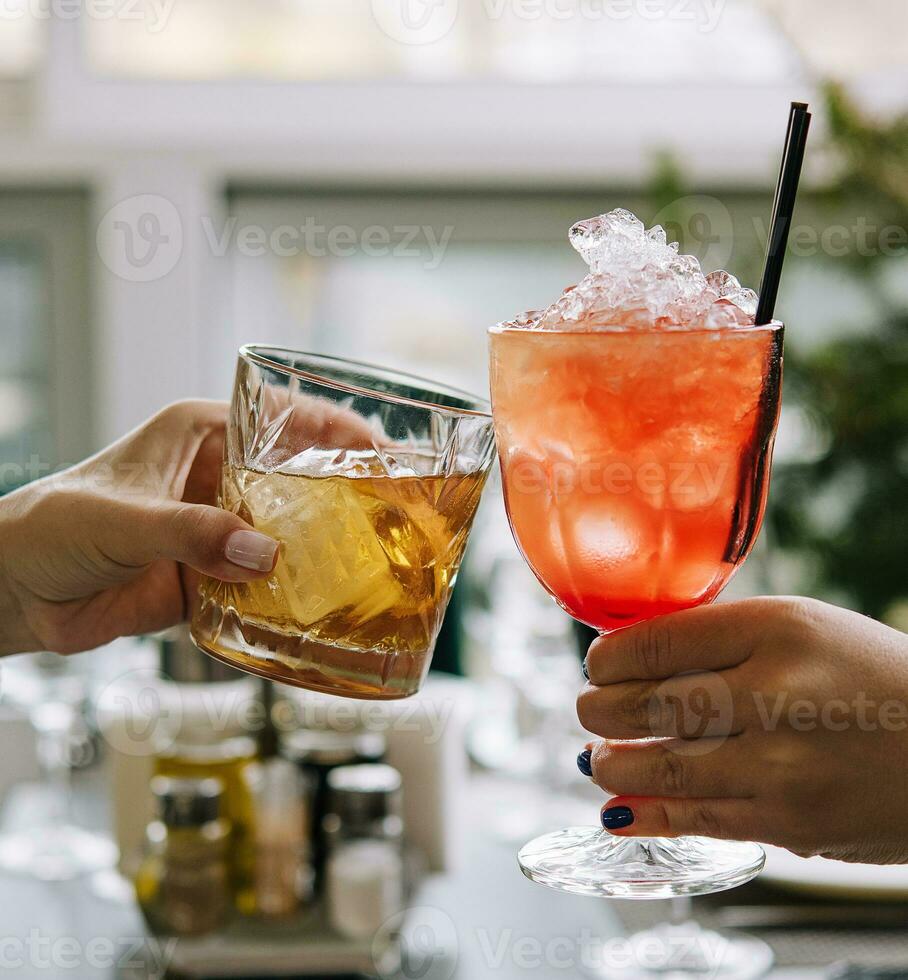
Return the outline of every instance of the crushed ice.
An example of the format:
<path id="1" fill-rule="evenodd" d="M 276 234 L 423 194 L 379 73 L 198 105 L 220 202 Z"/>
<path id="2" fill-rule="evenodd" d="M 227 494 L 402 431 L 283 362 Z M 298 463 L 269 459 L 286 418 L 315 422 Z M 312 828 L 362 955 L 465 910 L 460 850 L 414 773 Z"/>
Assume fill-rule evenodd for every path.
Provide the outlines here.
<path id="1" fill-rule="evenodd" d="M 717 328 L 753 325 L 757 305 L 757 293 L 740 285 L 736 278 L 723 270 L 704 275 L 695 256 L 678 254 L 678 243 L 669 243 L 661 225 L 648 229 L 633 213 L 621 208 L 605 214 L 578 222 L 570 229 L 570 241 L 591 270 L 576 286 L 569 287 L 556 302 L 545 311 L 524 314 L 511 325 L 538 329 L 589 330 L 599 327 L 650 328 Z"/>

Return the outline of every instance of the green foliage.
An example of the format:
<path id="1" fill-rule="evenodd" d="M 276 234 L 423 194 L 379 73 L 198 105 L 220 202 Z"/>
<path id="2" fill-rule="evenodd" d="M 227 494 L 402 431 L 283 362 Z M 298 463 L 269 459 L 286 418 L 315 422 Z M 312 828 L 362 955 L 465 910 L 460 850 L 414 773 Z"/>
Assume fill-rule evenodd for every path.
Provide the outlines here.
<path id="1" fill-rule="evenodd" d="M 885 125 L 879 125 L 861 115 L 848 98 L 843 88 L 837 85 L 829 85 L 826 89 L 827 117 L 832 147 L 844 168 L 838 186 L 845 193 L 851 192 L 889 204 L 904 215 L 908 208 L 908 112 Z"/>
<path id="2" fill-rule="evenodd" d="M 794 396 L 828 433 L 828 450 L 816 461 L 779 467 L 774 478 L 769 517 L 779 547 L 809 552 L 816 559 L 817 581 L 811 584 L 821 592 L 845 593 L 854 607 L 879 619 L 908 593 L 908 514 L 908 316 L 893 320 L 874 336 L 842 339 L 801 360 L 785 365 L 789 373 L 788 394 Z M 841 518 L 829 520 L 829 510 L 842 509 Z"/>
<path id="3" fill-rule="evenodd" d="M 673 213 L 677 201 L 685 195 L 683 175 L 674 156 L 669 151 L 660 151 L 655 157 L 653 174 L 649 183 L 648 196 L 653 206 L 653 213 L 660 213 L 669 217 L 681 217 Z"/>

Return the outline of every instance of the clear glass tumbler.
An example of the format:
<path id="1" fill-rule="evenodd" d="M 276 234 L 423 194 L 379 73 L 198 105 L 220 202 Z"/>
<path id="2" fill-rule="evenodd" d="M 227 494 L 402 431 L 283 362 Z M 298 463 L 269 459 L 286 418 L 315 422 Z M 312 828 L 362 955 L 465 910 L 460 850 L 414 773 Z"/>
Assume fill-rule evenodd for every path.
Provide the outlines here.
<path id="1" fill-rule="evenodd" d="M 399 699 L 417 692 L 424 678 L 495 450 L 489 404 L 466 393 L 411 376 L 351 361 L 263 346 L 244 346 L 240 350 L 226 440 L 218 503 L 281 543 L 276 567 L 267 579 L 243 585 L 203 578 L 191 635 L 200 649 L 239 668 L 307 689 L 365 699 Z"/>

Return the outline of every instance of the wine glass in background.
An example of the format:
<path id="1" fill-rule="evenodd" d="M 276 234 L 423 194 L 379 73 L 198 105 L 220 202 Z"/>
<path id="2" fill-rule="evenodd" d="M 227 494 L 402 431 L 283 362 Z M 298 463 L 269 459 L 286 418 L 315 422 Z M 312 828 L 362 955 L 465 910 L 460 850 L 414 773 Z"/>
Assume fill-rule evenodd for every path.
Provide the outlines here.
<path id="1" fill-rule="evenodd" d="M 82 658 L 43 653 L 6 659 L 2 666 L 2 701 L 27 717 L 35 733 L 38 762 L 42 776 L 39 786 L 17 786 L 4 802 L 4 829 L 0 834 L 0 870 L 50 881 L 65 880 L 111 868 L 116 862 L 117 850 L 109 836 L 77 825 L 73 815 L 72 770 L 90 763 L 97 750 L 93 734 L 86 720 L 86 706 L 90 692 L 93 667 Z"/>
<path id="2" fill-rule="evenodd" d="M 466 739 L 470 756 L 482 769 L 501 778 L 488 785 L 489 793 L 500 792 L 494 810 L 492 830 L 497 838 L 513 843 L 565 819 L 578 805 L 575 793 L 584 791 L 586 782 L 568 763 L 576 754 L 577 740 L 583 736 L 573 704 L 581 667 L 573 621 L 538 583 L 521 556 L 507 527 L 499 486 L 492 482 L 480 507 L 473 536 L 461 576 L 464 597 L 462 611 L 464 666 L 475 686 L 475 706 Z"/>
<path id="3" fill-rule="evenodd" d="M 540 586 L 521 557 L 506 524 L 499 486 L 489 488 L 477 514 L 475 531 L 460 577 L 464 595 L 462 615 L 465 671 L 477 685 L 477 705 L 468 738 L 470 754 L 476 763 L 487 770 L 515 777 L 536 777 L 542 764 L 542 740 L 539 736 L 541 699 L 547 700 L 534 681 L 543 670 L 567 676 L 575 686 L 579 668 L 578 651 L 570 642 L 571 621 Z M 537 662 L 536 655 L 544 643 L 545 662 Z"/>

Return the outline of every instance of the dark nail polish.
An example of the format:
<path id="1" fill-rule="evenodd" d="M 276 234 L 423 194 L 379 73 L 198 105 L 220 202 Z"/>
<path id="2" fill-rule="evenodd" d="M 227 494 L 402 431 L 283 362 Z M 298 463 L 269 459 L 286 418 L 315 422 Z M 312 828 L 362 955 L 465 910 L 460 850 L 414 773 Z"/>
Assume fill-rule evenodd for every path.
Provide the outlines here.
<path id="1" fill-rule="evenodd" d="M 579 754 L 577 758 L 577 764 L 579 769 L 582 774 L 588 777 L 592 777 L 591 758 L 592 750 L 586 749 Z"/>
<path id="2" fill-rule="evenodd" d="M 582 663 L 582 673 L 585 679 L 589 682 L 590 677 L 586 661 L 585 659 Z"/>
<path id="3" fill-rule="evenodd" d="M 634 822 L 634 816 L 633 812 L 629 807 L 623 806 L 618 806 L 609 808 L 602 812 L 601 817 L 602 826 L 608 830 L 613 830 L 623 828 L 629 826 Z"/>

